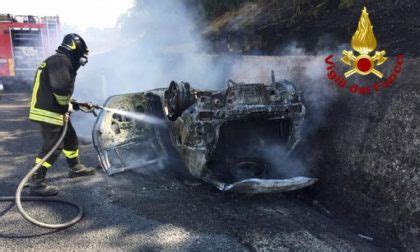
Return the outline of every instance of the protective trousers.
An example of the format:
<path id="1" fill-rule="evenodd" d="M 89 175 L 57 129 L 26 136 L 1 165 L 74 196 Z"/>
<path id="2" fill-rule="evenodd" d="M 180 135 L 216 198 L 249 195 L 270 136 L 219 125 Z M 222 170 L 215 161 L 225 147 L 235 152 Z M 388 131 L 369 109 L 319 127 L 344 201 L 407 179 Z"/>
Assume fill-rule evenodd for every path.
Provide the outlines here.
<path id="1" fill-rule="evenodd" d="M 50 168 L 57 159 L 62 151 L 65 156 L 69 167 L 73 167 L 75 165 L 80 163 L 79 159 L 78 138 L 76 133 L 70 121 L 69 120 L 67 131 L 63 140 L 59 147 L 47 160 L 43 165 L 45 168 Z M 62 132 L 63 127 L 55 125 L 43 123 L 40 123 L 41 127 L 41 132 L 43 140 L 42 150 L 36 158 L 35 163 L 39 163 L 44 156 L 49 152 L 59 139 Z"/>

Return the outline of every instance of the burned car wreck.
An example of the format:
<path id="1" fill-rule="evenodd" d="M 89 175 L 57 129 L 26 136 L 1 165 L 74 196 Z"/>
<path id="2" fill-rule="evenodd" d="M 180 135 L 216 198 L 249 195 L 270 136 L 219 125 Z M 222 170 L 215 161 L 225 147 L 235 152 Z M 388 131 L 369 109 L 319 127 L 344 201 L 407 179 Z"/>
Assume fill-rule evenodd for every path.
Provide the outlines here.
<path id="1" fill-rule="evenodd" d="M 229 81 L 226 88 L 218 91 L 192 89 L 188 83 L 171 81 L 169 88 L 161 88 L 139 93 L 111 96 L 103 106 L 126 111 L 141 113 L 161 119 L 163 124 L 155 124 L 131 119 L 111 110 L 102 112 L 97 119 L 93 131 L 93 141 L 103 168 L 109 175 L 127 170 L 166 162 L 175 156 L 182 159 L 190 173 L 195 177 L 212 184 L 222 191 L 250 193 L 282 192 L 300 189 L 316 183 L 316 179 L 301 176 L 287 177 L 279 177 L 275 170 L 288 161 L 288 157 L 300 140 L 300 129 L 305 113 L 305 108 L 301 100 L 301 95 L 289 80 L 276 81 L 272 74 L 272 83 L 268 85 L 259 83 L 253 84 L 237 83 Z M 278 148 L 282 149 L 274 160 L 267 158 L 266 151 Z"/>

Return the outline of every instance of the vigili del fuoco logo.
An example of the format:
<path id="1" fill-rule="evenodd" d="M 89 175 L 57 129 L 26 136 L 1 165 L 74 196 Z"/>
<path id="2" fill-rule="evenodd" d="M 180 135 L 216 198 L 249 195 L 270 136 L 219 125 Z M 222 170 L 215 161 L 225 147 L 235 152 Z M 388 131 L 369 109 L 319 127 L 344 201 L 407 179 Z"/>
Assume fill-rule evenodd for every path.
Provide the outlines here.
<path id="1" fill-rule="evenodd" d="M 372 25 L 366 7 L 364 7 L 359 20 L 357 29 L 351 40 L 351 46 L 353 50 L 343 50 L 341 60 L 345 65 L 349 66 L 349 70 L 345 72 L 343 76 L 337 73 L 333 59 L 334 55 L 332 54 L 325 58 L 325 61 L 327 65 L 327 76 L 334 84 L 343 89 L 347 89 L 352 93 L 367 94 L 388 88 L 392 85 L 402 70 L 403 60 L 404 59 L 402 54 L 396 56 L 396 62 L 392 72 L 386 79 L 383 73 L 377 67 L 387 62 L 388 58 L 385 56 L 386 52 L 385 50 L 379 51 L 375 50 L 377 46 L 377 42 L 374 34 Z M 372 84 L 365 84 L 363 85 L 355 83 L 348 85 L 348 78 L 355 74 L 358 74 L 364 76 L 372 74 L 379 79 Z"/>

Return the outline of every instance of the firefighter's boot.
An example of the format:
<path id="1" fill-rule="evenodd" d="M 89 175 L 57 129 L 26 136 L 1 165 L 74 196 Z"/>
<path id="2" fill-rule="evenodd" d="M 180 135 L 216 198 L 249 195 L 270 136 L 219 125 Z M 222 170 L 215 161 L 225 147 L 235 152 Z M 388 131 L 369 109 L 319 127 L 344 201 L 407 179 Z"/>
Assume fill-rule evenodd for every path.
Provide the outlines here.
<path id="1" fill-rule="evenodd" d="M 54 186 L 48 185 L 45 183 L 45 179 L 47 171 L 47 167 L 42 167 L 34 173 L 30 180 L 29 185 L 29 191 L 30 195 L 35 196 L 54 196 L 58 194 L 59 192 L 58 188 Z"/>
<path id="2" fill-rule="evenodd" d="M 77 164 L 70 166 L 69 177 L 72 178 L 86 176 L 90 176 L 95 174 L 95 168 L 87 167 L 80 163 L 77 163 Z"/>

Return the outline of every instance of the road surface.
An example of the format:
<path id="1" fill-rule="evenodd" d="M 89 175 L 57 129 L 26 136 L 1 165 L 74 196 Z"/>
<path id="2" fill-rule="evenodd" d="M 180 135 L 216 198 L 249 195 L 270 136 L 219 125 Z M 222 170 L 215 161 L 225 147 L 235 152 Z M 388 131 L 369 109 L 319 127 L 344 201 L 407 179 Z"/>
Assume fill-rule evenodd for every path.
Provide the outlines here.
<path id="1" fill-rule="evenodd" d="M 96 250 L 109 249 L 132 250 L 146 249 L 151 250 L 227 250 L 231 251 L 244 250 L 317 250 L 321 251 L 342 250 L 382 250 L 383 243 L 360 237 L 360 233 L 343 221 L 335 218 L 328 211 L 311 199 L 302 198 L 297 194 L 258 195 L 252 196 L 220 193 L 211 186 L 194 179 L 180 169 L 178 164 L 165 168 L 152 167 L 141 171 L 132 171 L 108 177 L 100 169 L 95 177 L 68 179 L 65 160 L 61 157 L 48 175 L 48 182 L 61 188 L 59 197 L 75 201 L 84 207 L 85 215 L 81 222 L 70 228 L 59 231 L 44 230 L 27 222 L 21 217 L 12 203 L 0 202 L 0 243 L 2 249 L 20 249 L 24 248 L 57 250 L 62 249 L 91 249 Z M 29 95 L 22 93 L 4 94 L 0 102 L 0 196 L 12 195 L 19 181 L 29 169 L 41 145 L 41 141 L 38 125 L 27 120 Z M 74 209 L 56 204 L 32 203 L 23 203 L 32 215 L 54 223 L 75 215 Z M 97 162 L 95 150 L 89 142 L 81 146 L 81 158 L 87 165 L 96 166 Z"/>

